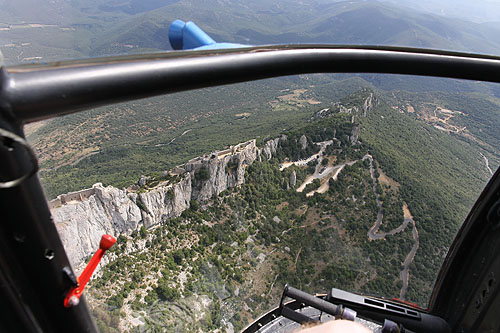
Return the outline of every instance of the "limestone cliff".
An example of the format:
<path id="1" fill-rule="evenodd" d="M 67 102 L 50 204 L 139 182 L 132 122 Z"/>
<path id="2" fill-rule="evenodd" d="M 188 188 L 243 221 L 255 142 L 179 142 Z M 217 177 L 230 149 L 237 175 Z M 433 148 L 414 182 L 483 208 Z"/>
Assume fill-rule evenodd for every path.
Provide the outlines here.
<path id="1" fill-rule="evenodd" d="M 268 160 L 272 158 L 273 154 L 275 154 L 280 142 L 282 142 L 287 140 L 287 136 L 285 135 L 280 136 L 280 137 L 266 141 L 263 148 L 262 147 L 262 152 L 263 154 L 266 158 Z"/>
<path id="2" fill-rule="evenodd" d="M 289 186 L 292 188 L 294 188 L 296 184 L 296 178 L 297 178 L 295 170 L 290 174 L 289 181 Z"/>
<path id="3" fill-rule="evenodd" d="M 170 171 L 176 176 L 174 181 L 167 181 L 159 184 L 155 187 L 140 191 L 121 190 L 111 186 L 105 187 L 100 184 L 95 184 L 92 188 L 62 195 L 49 203 L 56 226 L 71 262 L 74 266 L 79 264 L 97 249 L 101 236 L 106 233 L 117 237 L 122 233 L 129 234 L 141 226 L 148 228 L 168 219 L 180 216 L 182 212 L 190 207 L 191 199 L 203 202 L 227 189 L 243 184 L 244 180 L 245 168 L 254 162 L 258 155 L 258 150 L 254 139 L 225 150 L 191 160 L 184 165 L 179 166 Z"/>
<path id="4" fill-rule="evenodd" d="M 97 249 L 100 238 L 103 234 L 109 234 L 117 236 L 122 233 L 136 229 L 142 220 L 142 216 L 141 211 L 135 202 L 137 195 L 133 193 L 128 194 L 124 191 L 111 187 L 103 187 L 102 184 L 95 184 L 92 189 L 94 193 L 87 199 L 82 201 L 70 201 L 58 207 L 52 208 L 52 214 L 64 246 L 70 260 L 73 265 L 77 265 Z"/>
<path id="5" fill-rule="evenodd" d="M 140 201 L 143 205 L 142 215 L 143 219 L 142 224 L 147 228 L 160 223 L 166 219 L 180 216 L 183 211 L 189 208 L 192 194 L 192 189 L 191 174 L 187 172 L 180 181 L 174 185 L 160 186 L 154 188 L 147 192 L 138 195 Z"/>
<path id="6" fill-rule="evenodd" d="M 365 100 L 362 107 L 363 112 L 363 116 L 365 117 L 367 116 L 367 112 L 371 112 L 371 111 L 376 104 L 377 106 L 379 102 L 378 100 L 373 93 L 374 92 L 370 92 L 370 94 Z"/>
<path id="7" fill-rule="evenodd" d="M 332 108 L 326 108 L 315 112 L 311 118 L 311 121 L 329 117 L 338 112 L 361 116 L 361 117 L 365 117 L 371 112 L 373 108 L 379 105 L 379 101 L 373 92 L 367 90 L 363 90 L 362 93 L 363 102 L 359 104 L 353 105 L 349 100 L 354 94 L 350 97 L 347 98 L 346 104 L 340 102 L 336 102 L 332 104 Z"/>
<path id="8" fill-rule="evenodd" d="M 212 154 L 186 163 L 185 169 L 193 173 L 194 178 L 193 183 L 193 199 L 202 202 L 207 200 L 227 189 L 240 185 L 244 183 L 245 168 L 253 163 L 257 157 L 257 148 L 254 140 L 240 144 L 228 150 Z M 206 174 L 204 177 L 196 177 L 202 168 Z"/>

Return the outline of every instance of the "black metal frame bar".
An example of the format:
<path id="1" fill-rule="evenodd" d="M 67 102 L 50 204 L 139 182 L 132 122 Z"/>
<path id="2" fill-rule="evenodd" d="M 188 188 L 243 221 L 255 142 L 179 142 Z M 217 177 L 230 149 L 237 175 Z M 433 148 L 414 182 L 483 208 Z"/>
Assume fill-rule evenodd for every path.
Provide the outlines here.
<path id="1" fill-rule="evenodd" d="M 366 318 L 372 320 L 377 321 L 382 324 L 386 319 L 403 325 L 405 329 L 417 332 L 428 332 L 445 333 L 450 332 L 450 328 L 445 320 L 440 317 L 432 315 L 420 309 L 412 308 L 406 305 L 374 297 L 368 297 L 348 292 L 334 288 L 332 288 L 329 292 L 326 298 L 327 301 L 348 306 L 356 311 L 360 317 Z"/>
<path id="2" fill-rule="evenodd" d="M 354 321 L 356 317 L 356 312 L 348 308 L 344 308 L 342 304 L 338 305 L 334 304 L 319 297 L 313 296 L 298 289 L 292 287 L 287 284 L 284 288 L 280 304 L 281 311 L 283 316 L 292 320 L 302 323 L 308 322 L 313 320 L 302 314 L 296 312 L 288 308 L 285 304 L 285 299 L 288 297 L 302 303 L 307 306 L 310 306 L 337 318 Z"/>
<path id="3" fill-rule="evenodd" d="M 257 319 L 241 331 L 245 333 L 253 333 L 257 332 L 265 325 L 269 323 L 283 315 L 283 309 L 281 305 L 278 307 L 274 308 Z M 287 302 L 282 305 L 287 308 L 289 312 L 299 313 L 296 310 L 302 309 L 307 306 L 296 300 L 292 300 Z M 292 318 L 286 317 L 292 320 L 301 323 L 308 323 L 310 318 L 307 319 L 301 316 L 300 318 L 291 319 Z"/>
<path id="4" fill-rule="evenodd" d="M 273 46 L 230 50 L 216 52 L 210 51 L 174 53 L 167 56 L 153 54 L 148 57 L 103 58 L 90 62 L 68 62 L 36 67 L 30 66 L 4 69 L 0 76 L 0 100 L 5 103 L 16 118 L 24 122 L 29 122 L 103 105 L 164 94 L 212 86 L 290 75 L 310 73 L 385 73 L 419 75 L 500 82 L 500 57 L 404 48 L 366 48 L 319 46 L 300 47 L 282 46 Z"/>
<path id="5" fill-rule="evenodd" d="M 220 51 L 186 52 L 85 60 L 41 65 L 32 65 L 0 69 L 0 128 L 23 138 L 22 124 L 108 104 L 199 88 L 290 75 L 309 73 L 382 73 L 405 74 L 500 82 L 500 57 L 478 55 L 420 49 L 315 45 L 311 46 L 272 46 Z M 0 324 L 0 330 L 12 331 L 17 327 L 24 331 L 58 331 L 91 332 L 96 331 L 84 299 L 78 306 L 67 309 L 63 307 L 64 294 L 73 283 L 66 273 L 69 262 L 51 217 L 38 177 L 32 175 L 16 186 L 0 189 L 0 200 L 3 210 L 0 227 L 0 306 L 14 321 Z M 454 243 L 440 274 L 431 301 L 430 313 L 435 310 L 446 319 L 452 316 L 445 307 L 452 304 L 442 300 L 455 292 L 457 285 L 448 286 L 445 282 L 450 280 L 452 274 L 462 269 L 456 257 L 462 253 L 459 247 L 463 244 L 471 244 L 483 233 L 470 233 L 479 228 L 473 210 Z M 29 153 L 21 143 L 0 136 L 0 182 L 4 183 L 21 177 L 34 168 Z M 491 182 L 498 184 L 498 171 Z M 13 322 L 18 323 L 16 327 L 8 326 Z M 474 209 L 480 209 L 481 201 Z"/>
<path id="6" fill-rule="evenodd" d="M 86 302 L 82 301 L 78 307 L 64 308 L 63 303 L 65 294 L 73 284 L 64 272 L 64 267 L 71 267 L 50 213 L 44 194 L 37 176 L 31 175 L 21 182 L 10 187 L 0 189 L 0 203 L 2 210 L 0 224 L 0 306 L 1 312 L 0 331 L 5 332 L 96 332 L 97 330 L 91 318 Z M 34 167 L 29 150 L 22 144 L 0 136 L 0 177 L 2 182 L 21 178 L 32 171 Z M 3 130 L 23 136 L 21 126 L 6 117 L 0 117 L 0 126 Z"/>

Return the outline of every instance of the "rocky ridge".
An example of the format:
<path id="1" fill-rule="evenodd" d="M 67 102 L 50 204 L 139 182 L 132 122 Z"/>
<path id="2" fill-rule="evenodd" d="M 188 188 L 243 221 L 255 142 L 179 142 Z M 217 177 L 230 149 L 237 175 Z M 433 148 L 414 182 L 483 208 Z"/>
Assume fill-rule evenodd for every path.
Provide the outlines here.
<path id="1" fill-rule="evenodd" d="M 152 188 L 142 192 L 116 188 L 112 186 L 105 187 L 99 183 L 95 184 L 92 188 L 59 196 L 49 203 L 54 220 L 67 254 L 73 266 L 77 266 L 97 249 L 102 234 L 110 234 L 117 237 L 121 234 L 129 234 L 142 226 L 149 228 L 171 218 L 179 217 L 189 207 L 192 200 L 204 202 L 225 190 L 244 183 L 245 168 L 253 163 L 263 151 L 257 148 L 255 139 L 224 150 L 190 160 L 185 164 L 177 167 L 170 171 L 170 175 L 176 176 L 177 182 L 162 182 Z M 270 155 L 277 150 L 266 143 L 265 148 Z"/>
<path id="2" fill-rule="evenodd" d="M 275 155 L 281 143 L 289 140 L 285 134 L 265 142 L 262 148 L 257 147 L 255 139 L 233 146 L 228 149 L 195 158 L 162 174 L 168 178 L 152 187 L 147 187 L 148 177 L 142 176 L 139 182 L 140 188 L 119 189 L 112 186 L 105 187 L 100 183 L 94 184 L 92 188 L 61 195 L 49 203 L 54 220 L 67 254 L 73 266 L 78 266 L 98 248 L 100 239 L 103 234 L 110 234 L 116 237 L 122 234 L 130 234 L 141 227 L 150 228 L 172 218 L 178 217 L 189 208 L 193 200 L 203 204 L 223 191 L 243 184 L 245 180 L 245 168 L 255 161 L 269 160 Z M 353 145 L 358 141 L 359 126 L 355 126 L 349 138 Z M 306 146 L 308 138 L 304 134 L 300 139 L 301 147 Z M 292 174 L 289 181 L 293 188 L 296 184 L 296 175 Z M 372 94 L 363 105 L 373 105 Z M 325 113 L 322 117 L 329 116 Z"/>
<path id="3" fill-rule="evenodd" d="M 379 100 L 374 93 L 368 90 L 363 90 L 360 92 L 362 95 L 362 100 L 360 104 L 354 105 L 350 105 L 350 103 L 345 104 L 341 102 L 337 102 L 333 103 L 331 108 L 326 108 L 315 112 L 311 118 L 312 121 L 328 117 L 336 113 L 356 114 L 362 117 L 366 117 L 368 113 L 372 111 L 372 109 L 380 103 Z"/>

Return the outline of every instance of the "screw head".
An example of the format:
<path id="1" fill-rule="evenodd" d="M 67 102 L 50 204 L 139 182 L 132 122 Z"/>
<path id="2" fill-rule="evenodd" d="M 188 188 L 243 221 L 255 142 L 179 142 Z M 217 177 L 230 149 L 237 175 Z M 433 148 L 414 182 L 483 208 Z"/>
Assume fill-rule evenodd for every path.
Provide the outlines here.
<path id="1" fill-rule="evenodd" d="M 71 296 L 69 300 L 68 299 L 68 303 L 71 307 L 76 306 L 79 304 L 80 300 L 77 296 Z"/>

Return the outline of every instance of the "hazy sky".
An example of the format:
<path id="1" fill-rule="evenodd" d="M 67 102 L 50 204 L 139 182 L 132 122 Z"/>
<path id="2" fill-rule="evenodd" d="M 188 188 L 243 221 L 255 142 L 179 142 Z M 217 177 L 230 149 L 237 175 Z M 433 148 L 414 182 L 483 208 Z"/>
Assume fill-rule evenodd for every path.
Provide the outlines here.
<path id="1" fill-rule="evenodd" d="M 500 22 L 500 0 L 385 0 L 398 5 L 402 5 L 421 10 L 426 12 L 448 17 L 455 17 L 470 20 L 478 23 L 491 22 Z"/>

